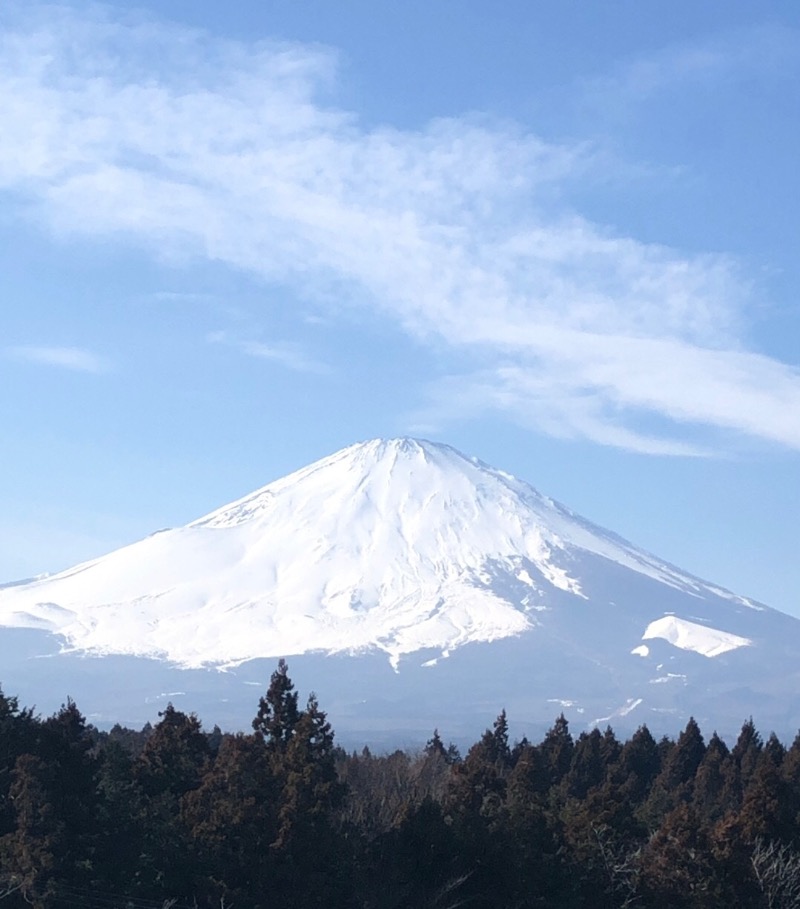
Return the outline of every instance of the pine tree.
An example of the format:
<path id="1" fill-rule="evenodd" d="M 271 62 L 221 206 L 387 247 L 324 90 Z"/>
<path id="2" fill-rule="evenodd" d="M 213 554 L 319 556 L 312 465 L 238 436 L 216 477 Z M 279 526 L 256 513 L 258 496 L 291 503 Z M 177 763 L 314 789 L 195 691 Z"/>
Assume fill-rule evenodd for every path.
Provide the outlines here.
<path id="1" fill-rule="evenodd" d="M 731 758 L 733 770 L 733 793 L 737 801 L 737 807 L 741 806 L 745 791 L 749 785 L 758 763 L 763 746 L 763 742 L 757 730 L 751 717 L 743 725 L 737 740 L 731 751 Z"/>
<path id="2" fill-rule="evenodd" d="M 212 904 L 256 905 L 258 895 L 268 893 L 274 874 L 274 858 L 269 846 L 277 838 L 280 787 L 270 765 L 270 758 L 259 736 L 238 734 L 223 736 L 215 759 L 204 775 L 198 788 L 186 793 L 181 800 L 182 820 L 198 856 L 198 865 L 205 870 L 198 889 Z"/>
<path id="3" fill-rule="evenodd" d="M 281 750 L 285 749 L 294 732 L 299 719 L 298 696 L 294 689 L 294 685 L 288 675 L 288 667 L 284 659 L 280 659 L 277 670 L 273 672 L 267 692 L 260 700 L 257 714 L 252 723 L 253 729 L 264 738 L 271 747 Z"/>
<path id="4" fill-rule="evenodd" d="M 142 854 L 138 863 L 137 878 L 147 894 L 164 899 L 178 894 L 191 892 L 195 871 L 195 857 L 187 845 L 186 831 L 181 821 L 181 803 L 184 796 L 200 786 L 210 759 L 208 740 L 197 717 L 177 710 L 170 703 L 160 715 L 160 719 L 133 765 L 133 777 L 143 793 L 142 814 L 138 820 L 143 830 Z"/>
<path id="5" fill-rule="evenodd" d="M 670 755 L 664 767 L 664 776 L 672 784 L 678 786 L 691 783 L 703 758 L 706 748 L 700 729 L 694 718 L 690 718 L 685 728 L 679 737 L 675 748 Z"/>
<path id="6" fill-rule="evenodd" d="M 694 779 L 693 794 L 693 804 L 699 815 L 708 821 L 716 822 L 735 807 L 728 794 L 733 766 L 729 749 L 715 731 L 711 737 Z"/>
<path id="7" fill-rule="evenodd" d="M 797 834 L 793 798 L 785 778 L 781 772 L 781 755 L 772 749 L 762 749 L 743 795 L 742 806 L 739 817 L 743 836 L 747 842 L 754 843 L 757 839 L 782 841 L 788 844 Z"/>
<path id="8" fill-rule="evenodd" d="M 287 846 L 302 827 L 307 831 L 319 830 L 329 823 L 332 811 L 340 802 L 343 791 L 336 772 L 333 732 L 324 712 L 320 709 L 316 695 L 311 693 L 305 710 L 300 713 L 293 735 L 287 746 L 281 769 L 283 782 L 278 834 L 274 845 L 279 849 Z"/>
<path id="9" fill-rule="evenodd" d="M 0 836 L 10 832 L 14 825 L 14 807 L 10 797 L 10 791 L 15 764 L 20 755 L 32 752 L 35 748 L 34 742 L 37 730 L 31 711 L 19 708 L 18 698 L 11 696 L 6 696 L 0 688 Z"/>
<path id="10" fill-rule="evenodd" d="M 133 894 L 136 888 L 140 858 L 144 852 L 143 841 L 144 795 L 133 774 L 133 757 L 118 738 L 108 737 L 100 750 L 97 777 L 97 793 L 98 805 L 95 820 L 98 844 L 93 881 L 100 889 L 111 892 L 127 892 Z"/>
<path id="11" fill-rule="evenodd" d="M 563 781 L 563 786 L 567 796 L 584 800 L 591 789 L 600 785 L 604 779 L 608 770 L 605 760 L 603 745 L 603 735 L 595 728 L 590 733 L 581 733 L 574 747 L 570 768 Z"/>
<path id="12" fill-rule="evenodd" d="M 491 734 L 491 745 L 494 761 L 504 769 L 508 769 L 510 762 L 510 753 L 508 734 L 508 723 L 505 709 L 503 709 L 494 722 Z"/>
<path id="13" fill-rule="evenodd" d="M 788 802 L 787 811 L 793 819 L 796 833 L 792 838 L 792 843 L 800 849 L 800 733 L 798 733 L 787 751 L 781 764 L 781 777 L 785 781 Z"/>
<path id="14" fill-rule="evenodd" d="M 662 761 L 662 768 L 651 789 L 646 802 L 639 811 L 639 816 L 651 830 L 657 829 L 666 815 L 680 804 L 691 801 L 695 776 L 704 756 L 706 748 L 701 732 L 694 718 L 690 718 L 685 728 L 681 733 L 676 744 L 667 751 Z"/>
<path id="15" fill-rule="evenodd" d="M 717 873 L 707 829 L 689 804 L 681 803 L 666 816 L 663 823 L 644 849 L 642 856 L 642 886 L 645 905 L 657 909 L 711 909 L 718 906 L 739 905 L 721 898 Z"/>
<path id="16" fill-rule="evenodd" d="M 438 729 L 435 729 L 432 737 L 427 742 L 424 749 L 424 753 L 429 756 L 434 755 L 439 755 L 443 757 L 446 755 L 446 749 L 441 739 Z"/>
<path id="17" fill-rule="evenodd" d="M 520 891 L 531 895 L 563 890 L 559 855 L 560 820 L 551 815 L 548 803 L 549 769 L 545 764 L 545 759 L 537 747 L 527 743 L 518 750 L 517 759 L 508 779 L 505 822 L 512 847 L 511 863 L 517 877 Z"/>
<path id="18" fill-rule="evenodd" d="M 42 759 L 26 753 L 16 761 L 10 793 L 15 813 L 15 829 L 0 840 L 0 855 L 3 871 L 20 888 L 25 901 L 37 909 L 44 909 L 65 864 L 68 836 L 65 823 L 54 803 L 54 767 L 48 767 Z"/>
<path id="19" fill-rule="evenodd" d="M 556 720 L 553 726 L 546 734 L 542 742 L 538 747 L 544 760 L 544 764 L 547 769 L 550 785 L 558 785 L 563 779 L 569 770 L 572 760 L 574 748 L 574 743 L 569 731 L 569 724 L 563 713 Z"/>
<path id="20" fill-rule="evenodd" d="M 168 793 L 177 798 L 198 786 L 210 756 L 210 749 L 207 736 L 203 733 L 200 721 L 194 714 L 187 714 L 176 710 L 171 703 L 159 714 L 160 719 L 134 765 L 134 774 L 148 796 L 155 796 Z"/>
<path id="21" fill-rule="evenodd" d="M 97 846 L 95 779 L 96 762 L 91 753 L 92 739 L 84 718 L 73 701 L 69 700 L 56 714 L 35 725 L 31 744 L 37 754 L 21 754 L 16 761 L 9 793 L 15 820 L 14 828 L 2 838 L 3 869 L 17 876 L 26 900 L 41 906 L 62 887 L 84 885 Z"/>
<path id="22" fill-rule="evenodd" d="M 614 782 L 621 788 L 624 797 L 637 806 L 643 802 L 661 769 L 661 758 L 659 749 L 647 726 L 641 726 L 621 748 L 617 764 L 612 770 Z"/>
<path id="23" fill-rule="evenodd" d="M 501 711 L 491 729 L 487 729 L 479 741 L 470 748 L 463 762 L 455 766 L 448 799 L 460 814 L 477 814 L 489 819 L 499 811 L 505 798 L 506 780 L 510 769 L 511 753 L 508 743 L 508 729 L 505 711 Z"/>
<path id="24" fill-rule="evenodd" d="M 344 788 L 338 779 L 333 731 L 324 711 L 320 709 L 316 696 L 312 692 L 304 710 L 300 712 L 288 738 L 274 736 L 273 741 L 286 743 L 271 753 L 271 767 L 277 778 L 279 789 L 278 799 L 277 836 L 270 845 L 275 861 L 275 886 L 280 894 L 280 904 L 287 909 L 303 909 L 310 906 L 334 906 L 343 901 L 352 884 L 344 875 L 338 859 L 339 843 L 334 827 L 335 813 L 344 795 Z"/>

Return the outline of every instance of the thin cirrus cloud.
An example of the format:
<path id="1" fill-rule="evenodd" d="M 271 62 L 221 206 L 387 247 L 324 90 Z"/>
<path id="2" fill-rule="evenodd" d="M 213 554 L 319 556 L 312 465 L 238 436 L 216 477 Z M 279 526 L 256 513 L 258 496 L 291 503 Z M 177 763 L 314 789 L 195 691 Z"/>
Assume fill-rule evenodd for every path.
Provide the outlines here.
<path id="1" fill-rule="evenodd" d="M 621 338 L 564 333 L 562 350 L 556 354 L 554 343 L 542 368 L 510 363 L 476 372 L 471 377 L 448 377 L 434 389 L 430 408 L 415 415 L 422 424 L 435 425 L 445 409 L 458 416 L 472 416 L 490 410 L 505 412 L 522 424 L 534 426 L 560 438 L 588 438 L 597 442 L 649 454 L 672 455 L 712 455 L 710 447 L 631 430 L 619 414 L 633 409 L 679 422 L 696 422 L 698 410 L 707 416 L 705 421 L 722 430 L 734 431 L 800 450 L 800 423 L 789 416 L 800 412 L 799 374 L 769 358 L 745 352 L 707 350 L 668 339 Z M 631 369 L 639 376 L 639 385 L 631 386 Z"/>
<path id="2" fill-rule="evenodd" d="M 6 348 L 6 355 L 10 358 L 32 364 L 58 368 L 78 372 L 98 374 L 108 371 L 109 365 L 106 359 L 84 349 L 70 346 L 47 346 L 23 345 Z"/>
<path id="3" fill-rule="evenodd" d="M 95 9 L 95 18 L 48 6 L 46 15 L 23 10 L 0 38 L 0 100 L 5 116 L 0 142 L 0 188 L 24 199 L 27 213 L 65 235 L 115 236 L 168 258 L 204 257 L 290 287 L 332 319 L 346 307 L 370 307 L 415 338 L 473 357 L 474 369 L 432 386 L 429 419 L 492 408 L 545 432 L 651 453 L 699 453 L 685 438 L 684 427 L 731 431 L 800 450 L 800 432 L 786 421 L 785 412 L 800 412 L 800 372 L 746 348 L 743 325 L 754 294 L 734 261 L 724 256 L 686 254 L 621 235 L 583 217 L 563 201 L 570 188 L 592 177 L 592 146 L 550 144 L 515 126 L 471 118 L 439 120 L 418 131 L 365 127 L 355 115 L 320 102 L 335 87 L 336 55 L 297 44 L 222 42 L 200 33 L 151 21 L 123 23 Z M 248 353 L 302 369 L 290 350 L 256 345 Z M 663 439 L 639 427 L 650 417 L 673 426 Z"/>
<path id="4" fill-rule="evenodd" d="M 241 349 L 250 356 L 267 360 L 294 371 L 318 374 L 327 374 L 331 371 L 325 364 L 307 356 L 297 345 L 285 343 L 277 344 L 268 344 L 261 342 L 242 342 Z"/>
<path id="5" fill-rule="evenodd" d="M 211 332 L 207 337 L 208 342 L 214 344 L 224 344 L 252 357 L 270 362 L 295 372 L 326 375 L 331 372 L 328 365 L 310 356 L 296 343 L 279 340 L 268 343 L 262 341 L 244 340 L 232 337 L 225 331 Z"/>
<path id="6" fill-rule="evenodd" d="M 752 27 L 732 29 L 704 41 L 686 41 L 668 45 L 660 50 L 625 62 L 613 73 L 585 81 L 581 87 L 585 102 L 621 113 L 630 112 L 632 105 L 648 102 L 660 93 L 686 90 L 687 86 L 710 86 L 749 79 L 754 76 L 783 78 L 795 76 L 800 65 L 800 30 L 783 25 L 773 23 Z"/>

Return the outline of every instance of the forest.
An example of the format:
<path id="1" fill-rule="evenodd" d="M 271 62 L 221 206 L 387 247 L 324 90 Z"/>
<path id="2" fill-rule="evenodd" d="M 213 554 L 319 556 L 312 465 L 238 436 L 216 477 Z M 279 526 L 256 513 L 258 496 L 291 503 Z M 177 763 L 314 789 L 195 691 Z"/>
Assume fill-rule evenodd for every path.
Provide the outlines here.
<path id="1" fill-rule="evenodd" d="M 510 740 L 505 712 L 463 756 L 436 731 L 419 754 L 347 752 L 336 746 L 330 723 L 313 693 L 303 705 L 282 660 L 255 710 L 252 733 L 205 732 L 198 718 L 167 705 L 156 724 L 137 731 L 118 727 L 102 732 L 91 726 L 70 699 L 55 715 L 40 718 L 10 695 L 0 693 L 0 902 L 4 908 L 79 906 L 91 909 L 449 909 L 464 906 L 498 909 L 604 907 L 769 907 L 800 907 L 800 735 L 787 747 L 772 734 L 764 740 L 750 719 L 730 746 L 713 732 L 707 739 L 692 719 L 676 738 L 655 739 L 644 725 L 625 742 L 609 728 L 572 734 L 562 715 L 538 743 Z"/>

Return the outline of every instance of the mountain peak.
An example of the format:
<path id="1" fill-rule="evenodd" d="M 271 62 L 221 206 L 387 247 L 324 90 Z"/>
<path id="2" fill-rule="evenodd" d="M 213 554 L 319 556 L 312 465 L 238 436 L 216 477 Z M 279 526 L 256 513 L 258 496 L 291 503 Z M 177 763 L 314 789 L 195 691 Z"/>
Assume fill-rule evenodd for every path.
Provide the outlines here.
<path id="1" fill-rule="evenodd" d="M 330 462 L 334 463 L 344 461 L 351 465 L 352 469 L 368 471 L 385 462 L 434 462 L 443 467 L 447 464 L 451 469 L 458 470 L 463 463 L 480 464 L 476 459 L 468 457 L 451 446 L 444 443 L 411 437 L 396 437 L 394 438 L 377 438 L 355 443 L 338 452 L 311 465 L 307 470 L 312 468 L 316 469 Z"/>
<path id="2" fill-rule="evenodd" d="M 310 654 L 385 654 L 395 669 L 417 657 L 426 667 L 478 643 L 506 649 L 517 640 L 519 672 L 529 673 L 534 652 L 539 672 L 551 665 L 560 672 L 567 663 L 602 687 L 603 671 L 616 680 L 634 678 L 640 689 L 630 703 L 643 704 L 687 676 L 682 660 L 723 661 L 773 642 L 776 649 L 784 646 L 787 630 L 769 631 L 792 620 L 690 575 L 584 519 L 514 477 L 439 442 L 398 437 L 357 443 L 280 479 L 181 528 L 165 531 L 59 574 L 0 590 L 0 626 L 42 629 L 60 636 L 69 647 L 84 653 L 150 656 L 186 667 L 232 667 L 258 658 Z M 567 678 L 556 701 L 576 686 Z"/>
<path id="3" fill-rule="evenodd" d="M 79 649 L 158 654 L 185 665 L 234 664 L 251 658 L 320 650 L 331 652 L 377 648 L 386 651 L 395 666 L 402 655 L 430 647 L 447 651 L 472 641 L 489 641 L 531 631 L 552 598 L 586 599 L 576 556 L 587 553 L 693 595 L 704 595 L 712 588 L 571 513 L 523 482 L 441 443 L 399 437 L 357 443 L 274 482 L 183 527 L 161 533 L 67 572 L 0 593 L 0 623 L 43 623 Z"/>

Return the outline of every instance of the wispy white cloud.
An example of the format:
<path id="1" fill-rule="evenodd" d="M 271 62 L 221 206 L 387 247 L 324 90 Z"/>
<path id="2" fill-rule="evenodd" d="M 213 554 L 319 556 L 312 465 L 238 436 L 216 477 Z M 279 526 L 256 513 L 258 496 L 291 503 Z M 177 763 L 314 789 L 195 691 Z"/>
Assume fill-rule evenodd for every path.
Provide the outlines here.
<path id="1" fill-rule="evenodd" d="M 287 343 L 267 344 L 260 342 L 246 342 L 241 345 L 242 350 L 250 356 L 267 360 L 295 371 L 320 374 L 326 374 L 330 372 L 329 368 L 324 364 L 307 356 L 299 346 Z"/>
<path id="2" fill-rule="evenodd" d="M 109 364 L 107 360 L 85 349 L 67 346 L 23 346 L 6 347 L 5 352 L 8 357 L 30 363 L 59 368 L 80 372 L 100 374 L 109 370 Z"/>
<path id="3" fill-rule="evenodd" d="M 668 339 L 647 339 L 562 332 L 560 350 L 554 338 L 537 361 L 522 358 L 464 376 L 448 376 L 431 389 L 431 406 L 414 416 L 420 421 L 441 419 L 444 415 L 469 416 L 492 410 L 504 411 L 521 423 L 537 427 L 557 437 L 587 439 L 648 454 L 710 455 L 709 445 L 655 436 L 630 429 L 631 414 L 655 415 L 680 423 L 703 423 L 800 450 L 800 422 L 791 416 L 800 412 L 800 370 L 754 353 L 703 349 Z"/>
<path id="4" fill-rule="evenodd" d="M 734 261 L 721 255 L 690 255 L 617 234 L 565 207 L 564 188 L 586 176 L 595 163 L 591 146 L 550 144 L 511 125 L 468 119 L 438 120 L 419 132 L 364 128 L 354 116 L 319 101 L 335 84 L 336 55 L 316 48 L 287 44 L 231 44 L 167 25 L 84 18 L 66 9 L 37 14 L 34 6 L 0 36 L 0 102 L 5 116 L 0 141 L 0 186 L 26 202 L 28 212 L 56 231 L 133 241 L 166 258 L 204 257 L 285 285 L 333 319 L 342 307 L 370 307 L 393 319 L 406 333 L 474 355 L 476 368 L 442 386 L 461 400 L 461 409 L 494 407 L 539 430 L 642 451 L 683 454 L 698 450 L 683 439 L 682 423 L 733 431 L 800 449 L 800 433 L 786 422 L 786 408 L 800 406 L 800 376 L 796 369 L 747 350 L 744 327 L 753 292 Z M 302 350 L 257 343 L 244 352 L 303 369 Z M 674 438 L 658 438 L 638 427 L 649 416 L 672 422 Z"/>
<path id="5" fill-rule="evenodd" d="M 634 104 L 647 102 L 659 94 L 678 90 L 685 92 L 688 87 L 713 86 L 757 76 L 784 78 L 797 70 L 800 65 L 800 30 L 779 24 L 767 24 L 723 31 L 706 38 L 677 42 L 621 63 L 614 72 L 586 81 L 582 88 L 587 99 L 622 112 Z"/>
<path id="6" fill-rule="evenodd" d="M 208 335 L 207 340 L 211 343 L 220 343 L 230 345 L 248 356 L 268 361 L 293 371 L 323 375 L 329 374 L 331 370 L 326 364 L 308 355 L 299 344 L 280 340 L 267 343 L 261 341 L 245 340 L 231 337 L 229 333 L 224 331 L 217 331 Z"/>

